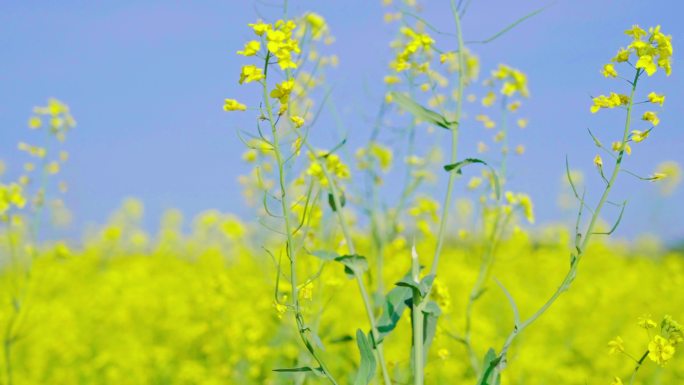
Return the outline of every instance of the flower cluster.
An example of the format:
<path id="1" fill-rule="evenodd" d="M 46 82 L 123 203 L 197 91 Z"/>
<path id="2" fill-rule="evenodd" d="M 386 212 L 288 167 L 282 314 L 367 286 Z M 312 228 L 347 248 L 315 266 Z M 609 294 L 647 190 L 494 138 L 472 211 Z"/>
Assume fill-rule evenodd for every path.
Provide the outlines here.
<path id="1" fill-rule="evenodd" d="M 503 208 L 508 211 L 518 207 L 522 209 L 524 217 L 530 223 L 535 223 L 535 218 L 532 201 L 528 194 L 522 193 L 513 193 L 508 191 L 504 194 L 508 205 Z"/>
<path id="2" fill-rule="evenodd" d="M 412 67 L 411 60 L 415 54 L 421 51 L 429 55 L 435 42 L 429 34 L 425 33 L 420 33 L 408 27 L 402 27 L 400 31 L 403 38 L 392 44 L 399 50 L 394 60 L 390 63 L 390 67 L 396 71 L 401 72 L 409 69 Z M 419 69 L 426 72 L 429 67 L 429 62 L 426 62 L 418 65 Z"/>
<path id="3" fill-rule="evenodd" d="M 648 32 L 636 25 L 630 29 L 625 31 L 625 35 L 632 36 L 633 40 L 627 48 L 621 48 L 611 62 L 621 63 L 629 61 L 633 53 L 638 58 L 635 67 L 639 69 L 643 69 L 649 76 L 653 75 L 659 68 L 663 69 L 668 77 L 671 73 L 671 59 L 673 52 L 673 48 L 671 42 L 671 36 L 662 33 L 659 26 L 649 28 Z M 607 77 L 616 77 L 618 75 L 612 64 L 607 64 L 604 68 L 603 74 Z"/>
<path id="4" fill-rule="evenodd" d="M 642 364 L 644 359 L 647 357 L 653 362 L 660 366 L 665 366 L 674 356 L 676 352 L 676 346 L 680 343 L 684 342 L 684 328 L 669 315 L 665 315 L 660 323 L 660 333 L 650 337 L 653 330 L 657 328 L 659 324 L 652 319 L 650 315 L 646 315 L 638 318 L 637 325 L 648 332 L 650 340 L 647 345 L 647 349 L 641 360 L 637 360 L 626 351 L 623 339 L 619 336 L 608 342 L 609 354 L 621 353 L 637 362 L 637 372 Z M 615 377 L 613 384 L 622 384 L 620 377 Z"/>
<path id="5" fill-rule="evenodd" d="M 591 113 L 595 113 L 602 109 L 609 109 L 627 105 L 630 101 L 629 96 L 612 92 L 608 95 L 601 95 L 593 98 L 593 103 L 590 109 Z"/>
<path id="6" fill-rule="evenodd" d="M 335 177 L 341 179 L 346 179 L 350 177 L 350 171 L 347 165 L 343 163 L 340 157 L 336 154 L 325 151 L 319 151 L 316 155 L 309 153 L 310 164 L 306 172 L 306 174 L 314 178 L 323 186 L 328 186 L 328 179 L 326 178 L 324 169 L 331 173 L 330 177 Z M 324 165 L 320 162 L 324 160 Z"/>
<path id="7" fill-rule="evenodd" d="M 500 64 L 497 69 L 492 71 L 491 78 L 485 81 L 485 85 L 489 85 L 494 86 L 497 82 L 501 84 L 500 94 L 510 97 L 517 93 L 518 93 L 523 97 L 529 97 L 529 91 L 527 87 L 527 76 L 521 71 L 504 64 Z"/>
<path id="8" fill-rule="evenodd" d="M 24 207 L 26 203 L 26 198 L 24 195 L 22 186 L 16 183 L 12 183 L 7 185 L 0 184 L 0 220 L 5 221 L 9 220 L 7 214 L 12 207 L 20 209 Z"/>
<path id="9" fill-rule="evenodd" d="M 613 63 L 629 63 L 636 71 L 633 81 L 629 81 L 633 88 L 632 95 L 636 90 L 636 84 L 643 72 L 649 76 L 653 75 L 659 67 L 665 70 L 668 77 L 671 72 L 671 58 L 672 52 L 671 37 L 660 33 L 660 26 L 650 28 L 648 33 L 635 24 L 631 29 L 624 32 L 633 38 L 632 43 L 626 48 L 621 48 L 611 62 L 603 66 L 602 73 L 605 77 L 612 78 L 618 77 L 618 73 Z M 593 98 L 590 108 L 591 113 L 596 113 L 602 109 L 611 109 L 621 107 L 628 107 L 629 112 L 634 105 L 648 103 L 662 107 L 665 101 L 665 96 L 651 91 L 643 102 L 636 103 L 630 96 L 610 91 L 609 95 L 600 95 Z M 623 152 L 629 155 L 633 152 L 629 142 L 639 143 L 647 139 L 654 128 L 660 124 L 660 119 L 656 111 L 644 111 L 641 116 L 641 120 L 648 123 L 650 127 L 646 129 L 632 129 L 622 140 L 612 142 L 611 149 L 616 152 Z M 601 156 L 597 155 L 594 158 L 594 163 L 601 173 L 603 172 L 603 162 Z M 656 180 L 664 178 L 666 174 L 656 173 L 647 180 Z M 634 54 L 639 58 L 635 66 L 628 62 L 632 54 Z M 602 146 L 598 141 L 596 145 Z"/>

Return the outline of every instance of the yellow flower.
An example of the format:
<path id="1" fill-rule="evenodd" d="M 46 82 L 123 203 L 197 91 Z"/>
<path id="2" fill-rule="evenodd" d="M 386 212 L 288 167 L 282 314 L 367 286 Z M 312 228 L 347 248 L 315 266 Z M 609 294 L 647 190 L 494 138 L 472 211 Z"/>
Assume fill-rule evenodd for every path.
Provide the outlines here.
<path id="1" fill-rule="evenodd" d="M 604 77 L 616 77 L 619 75 L 618 74 L 613 65 L 614 64 L 605 64 L 603 68 L 602 73 Z"/>
<path id="2" fill-rule="evenodd" d="M 618 52 L 616 56 L 612 59 L 612 61 L 617 62 L 626 62 L 628 61 L 631 54 L 631 50 L 621 48 Z"/>
<path id="3" fill-rule="evenodd" d="M 675 352 L 675 347 L 666 339 L 659 335 L 656 335 L 653 340 L 649 343 L 648 348 L 649 353 L 648 356 L 651 360 L 657 363 L 658 365 L 663 366 L 672 358 Z"/>
<path id="4" fill-rule="evenodd" d="M 653 75 L 656 71 L 657 70 L 657 66 L 653 59 L 654 58 L 650 55 L 642 55 L 644 56 L 640 56 L 635 66 L 637 68 L 643 68 L 647 74 L 649 76 Z"/>
<path id="5" fill-rule="evenodd" d="M 305 284 L 299 288 L 299 299 L 302 300 L 312 300 L 313 296 L 313 282 L 310 281 Z"/>
<path id="6" fill-rule="evenodd" d="M 266 32 L 272 29 L 272 25 L 264 23 L 259 21 L 259 22 L 252 24 L 248 24 L 248 26 L 252 28 L 255 33 L 259 36 L 261 36 Z"/>
<path id="7" fill-rule="evenodd" d="M 304 119 L 298 116 L 294 115 L 290 117 L 291 122 L 294 124 L 296 128 L 300 128 L 303 124 L 304 126 L 305 121 Z"/>
<path id="8" fill-rule="evenodd" d="M 666 178 L 668 177 L 668 175 L 664 173 L 660 173 L 656 172 L 650 178 L 650 180 L 654 181 Z"/>
<path id="9" fill-rule="evenodd" d="M 28 125 L 30 129 L 35 129 L 40 128 L 42 124 L 42 120 L 37 116 L 32 116 L 29 120 Z"/>
<path id="10" fill-rule="evenodd" d="M 631 139 L 635 142 L 640 142 L 644 140 L 649 136 L 650 132 L 650 130 L 644 131 L 643 132 L 639 130 L 632 130 L 631 134 Z"/>
<path id="11" fill-rule="evenodd" d="M 633 25 L 631 29 L 625 31 L 624 33 L 629 36 L 632 36 L 634 40 L 641 40 L 641 37 L 646 36 L 647 34 L 648 33 L 637 25 Z"/>
<path id="12" fill-rule="evenodd" d="M 241 72 L 239 83 L 242 84 L 245 82 L 249 83 L 254 81 L 258 81 L 264 79 L 265 77 L 261 69 L 253 65 L 247 65 L 242 67 Z"/>
<path id="13" fill-rule="evenodd" d="M 321 15 L 311 12 L 305 16 L 305 21 L 311 29 L 313 39 L 318 40 L 327 30 L 327 25 L 325 19 Z"/>
<path id="14" fill-rule="evenodd" d="M 616 141 L 612 143 L 612 150 L 617 152 L 622 151 L 623 151 L 629 155 L 631 155 L 631 146 L 628 144 L 624 144 L 624 149 L 623 147 L 623 143 L 619 141 Z"/>
<path id="15" fill-rule="evenodd" d="M 623 384 L 622 380 L 618 377 L 614 377 L 613 382 L 612 380 L 611 385 L 623 385 Z"/>
<path id="16" fill-rule="evenodd" d="M 519 145 L 517 145 L 515 149 L 515 153 L 518 155 L 523 155 L 525 152 L 525 146 L 521 144 Z"/>
<path id="17" fill-rule="evenodd" d="M 486 94 L 486 95 L 482 100 L 482 105 L 486 107 L 492 106 L 494 103 L 496 99 L 496 94 L 492 91 L 491 91 Z"/>
<path id="18" fill-rule="evenodd" d="M 254 149 L 249 149 L 243 153 L 242 158 L 245 162 L 252 163 L 256 161 L 258 157 L 258 151 Z"/>
<path id="19" fill-rule="evenodd" d="M 479 114 L 474 118 L 478 121 L 482 122 L 485 128 L 487 129 L 491 129 L 495 127 L 496 127 L 496 123 L 490 119 L 487 115 L 481 114 Z"/>
<path id="20" fill-rule="evenodd" d="M 596 167 L 601 168 L 602 168 L 603 164 L 602 159 L 598 154 L 594 157 L 593 161 Z"/>
<path id="21" fill-rule="evenodd" d="M 23 190 L 22 186 L 18 184 L 13 183 L 9 185 L 0 185 L 0 215 L 4 214 L 13 206 L 20 209 L 24 207 L 26 203 L 26 199 L 23 194 Z"/>
<path id="22" fill-rule="evenodd" d="M 243 104 L 234 99 L 225 99 L 224 101 L 224 105 L 223 107 L 224 111 L 244 111 L 248 108 Z"/>
<path id="23" fill-rule="evenodd" d="M 652 92 L 648 94 L 648 99 L 650 103 L 658 104 L 661 106 L 663 106 L 665 100 L 665 96 L 663 95 L 656 94 L 655 92 Z"/>
<path id="24" fill-rule="evenodd" d="M 254 40 L 247 43 L 246 43 L 243 51 L 237 51 L 237 54 L 245 56 L 253 56 L 260 51 L 261 45 L 262 44 L 258 41 Z"/>
<path id="25" fill-rule="evenodd" d="M 294 80 L 287 80 L 276 84 L 275 88 L 270 92 L 270 96 L 273 98 L 279 99 L 280 103 L 284 105 L 288 103 L 289 97 L 295 85 Z"/>
<path id="26" fill-rule="evenodd" d="M 661 323 L 661 331 L 662 335 L 668 337 L 669 341 L 673 346 L 679 343 L 684 342 L 684 327 L 676 321 L 669 315 L 665 315 Z"/>
<path id="27" fill-rule="evenodd" d="M 639 327 L 649 330 L 647 329 L 650 329 L 655 328 L 658 324 L 650 318 L 650 315 L 645 315 L 640 317 L 639 318 L 637 323 Z"/>
<path id="28" fill-rule="evenodd" d="M 54 175 L 60 172 L 60 166 L 58 162 L 50 162 L 46 167 L 46 172 L 47 170 L 48 174 Z"/>
<path id="29" fill-rule="evenodd" d="M 629 103 L 629 98 L 628 96 L 612 92 L 607 96 L 603 95 L 593 98 L 593 104 L 590 109 L 591 112 L 594 113 L 598 112 L 601 108 L 614 108 L 620 106 L 625 105 Z"/>
<path id="30" fill-rule="evenodd" d="M 526 194 L 519 193 L 518 196 L 519 205 L 523 208 L 523 214 L 529 223 L 534 224 L 535 220 L 535 217 L 533 209 L 533 204 L 530 197 Z"/>
<path id="31" fill-rule="evenodd" d="M 651 111 L 647 111 L 642 115 L 642 120 L 651 122 L 653 126 L 657 126 L 658 125 L 660 121 L 656 113 Z"/>
<path id="32" fill-rule="evenodd" d="M 278 319 L 282 319 L 288 308 L 287 307 L 287 306 L 274 301 L 274 307 L 276 311 L 276 316 L 277 314 Z"/>
<path id="33" fill-rule="evenodd" d="M 467 185 L 467 188 L 471 190 L 477 189 L 482 183 L 483 182 L 482 178 L 478 177 L 472 177 L 469 181 Z"/>
<path id="34" fill-rule="evenodd" d="M 517 111 L 520 107 L 521 106 L 521 102 L 520 101 L 516 101 L 512 103 L 510 103 L 506 108 L 512 112 L 513 112 Z"/>
<path id="35" fill-rule="evenodd" d="M 526 128 L 528 124 L 528 120 L 523 118 L 519 119 L 518 119 L 516 123 L 517 123 L 518 127 L 522 128 Z"/>
<path id="36" fill-rule="evenodd" d="M 397 84 L 400 82 L 400 78 L 396 76 L 390 75 L 384 77 L 384 82 L 389 85 Z"/>
<path id="37" fill-rule="evenodd" d="M 617 336 L 616 338 L 608 342 L 609 351 L 609 355 L 610 354 L 620 353 L 625 351 L 624 346 L 624 342 L 620 336 Z"/>

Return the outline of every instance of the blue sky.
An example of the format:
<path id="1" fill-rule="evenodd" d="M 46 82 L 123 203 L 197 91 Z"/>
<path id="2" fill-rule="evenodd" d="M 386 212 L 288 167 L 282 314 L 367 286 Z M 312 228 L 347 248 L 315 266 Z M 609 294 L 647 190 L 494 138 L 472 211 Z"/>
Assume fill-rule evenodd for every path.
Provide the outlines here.
<path id="1" fill-rule="evenodd" d="M 262 3 L 232 0 L 192 2 L 144 1 L 89 2 L 85 1 L 4 1 L 0 7 L 0 44 L 4 59 L 0 64 L 0 156 L 16 171 L 24 160 L 16 150 L 16 142 L 32 138 L 25 126 L 32 107 L 54 96 L 68 103 L 79 124 L 66 144 L 72 156 L 63 174 L 71 188 L 65 200 L 75 215 L 74 232 L 91 223 L 102 223 L 126 196 L 135 196 L 145 201 L 149 228 L 154 228 L 163 209 L 178 208 L 190 217 L 211 207 L 249 217 L 254 214 L 244 207 L 236 177 L 247 170 L 240 160 L 243 146 L 235 134 L 236 128 L 249 128 L 253 120 L 248 114 L 227 114 L 221 110 L 223 97 L 239 97 L 245 90 L 237 86 L 237 74 L 244 61 L 234 54 L 251 35 L 245 25 L 262 16 L 278 18 L 280 9 Z M 522 109 L 531 122 L 522 139 L 528 154 L 512 162 L 511 188 L 532 193 L 540 224 L 562 219 L 557 201 L 566 153 L 589 174 L 595 149 L 586 134 L 588 126 L 597 131 L 612 129 L 622 119 L 616 114 L 593 117 L 589 112 L 590 96 L 619 89 L 616 82 L 602 78 L 598 70 L 627 40 L 621 32 L 636 23 L 645 26 L 660 24 L 665 32 L 674 36 L 674 70 L 669 79 L 660 74 L 646 80 L 644 91 L 654 90 L 668 95 L 659 128 L 649 140 L 637 146 L 626 166 L 646 175 L 662 160 L 683 161 L 684 84 L 678 58 L 679 41 L 684 36 L 683 3 L 672 0 L 561 0 L 491 44 L 471 47 L 480 56 L 484 75 L 502 61 L 528 73 L 532 97 Z M 382 23 L 383 8 L 379 0 L 307 1 L 290 0 L 290 14 L 312 10 L 326 17 L 336 39 L 333 49 L 341 59 L 339 67 L 329 72 L 328 79 L 334 87 L 333 97 L 352 142 L 365 140 L 384 88 L 380 80 L 385 73 L 395 26 Z M 684 194 L 681 190 L 663 202 L 652 184 L 636 181 L 624 175 L 614 199 L 630 201 L 619 235 L 630 237 L 649 230 L 671 240 L 684 237 Z M 463 24 L 466 40 L 484 39 L 522 15 L 545 5 L 547 1 L 474 0 Z M 447 1 L 429 1 L 423 16 L 445 32 L 454 29 Z M 471 131 L 464 127 L 464 143 L 473 142 L 483 132 L 472 123 Z M 455 42 L 449 36 L 434 36 L 442 49 L 453 49 Z M 333 124 L 329 112 L 321 118 L 320 131 Z"/>

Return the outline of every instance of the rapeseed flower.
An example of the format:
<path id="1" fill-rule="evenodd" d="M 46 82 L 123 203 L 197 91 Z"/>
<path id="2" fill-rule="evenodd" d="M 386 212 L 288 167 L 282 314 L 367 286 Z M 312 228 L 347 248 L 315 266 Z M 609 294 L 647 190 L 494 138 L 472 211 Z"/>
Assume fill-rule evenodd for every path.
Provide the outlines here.
<path id="1" fill-rule="evenodd" d="M 652 126 L 657 126 L 660 122 L 660 121 L 656 113 L 651 111 L 646 111 L 642 116 L 642 120 L 651 122 Z"/>
<path id="2" fill-rule="evenodd" d="M 261 48 L 261 44 L 259 41 L 253 40 L 255 41 L 250 41 L 246 43 L 244 49 L 241 51 L 237 51 L 238 56 L 239 55 L 248 56 L 253 56 L 257 54 L 260 50 Z"/>
<path id="3" fill-rule="evenodd" d="M 239 83 L 242 84 L 245 82 L 249 83 L 255 81 L 259 81 L 266 78 L 264 74 L 263 75 L 262 69 L 257 67 L 253 65 L 246 65 L 242 67 L 240 77 Z"/>
<path id="4" fill-rule="evenodd" d="M 657 334 L 651 341 L 648 345 L 648 357 L 653 361 L 659 365 L 663 366 L 673 357 L 675 352 L 675 348 L 673 344 L 668 340 Z"/>
<path id="5" fill-rule="evenodd" d="M 663 95 L 657 94 L 654 92 L 652 92 L 648 94 L 648 101 L 651 103 L 658 104 L 661 106 L 663 106 L 665 100 L 665 96 Z"/>
<path id="6" fill-rule="evenodd" d="M 244 111 L 248 108 L 243 104 L 234 99 L 225 99 L 224 101 L 224 105 L 223 107 L 224 111 Z"/>

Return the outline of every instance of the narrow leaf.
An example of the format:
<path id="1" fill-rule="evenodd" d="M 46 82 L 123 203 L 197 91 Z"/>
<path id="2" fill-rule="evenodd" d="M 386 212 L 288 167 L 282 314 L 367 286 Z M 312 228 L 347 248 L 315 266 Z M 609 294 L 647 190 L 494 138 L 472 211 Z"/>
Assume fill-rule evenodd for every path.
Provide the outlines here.
<path id="1" fill-rule="evenodd" d="M 337 211 L 336 203 L 335 202 L 334 196 L 332 193 L 328 193 L 328 201 L 329 205 L 333 211 Z M 342 208 L 345 207 L 346 203 L 346 198 L 344 194 L 345 193 L 340 193 L 339 200 L 340 205 Z"/>
<path id="2" fill-rule="evenodd" d="M 365 257 L 354 254 L 355 255 L 347 255 L 336 257 L 334 260 L 342 263 L 345 267 L 345 273 L 351 278 L 355 275 L 363 273 L 368 270 L 368 263 Z"/>
<path id="3" fill-rule="evenodd" d="M 370 383 L 375 375 L 376 363 L 374 353 L 369 341 L 365 334 L 359 329 L 357 329 L 356 336 L 358 346 L 360 354 L 360 363 L 359 368 L 353 385 L 366 385 Z"/>
<path id="4" fill-rule="evenodd" d="M 489 169 L 492 174 L 495 196 L 497 200 L 500 198 L 501 194 L 500 180 L 499 179 L 496 170 L 484 161 L 480 159 L 474 158 L 467 158 L 463 160 L 455 163 L 445 165 L 444 167 L 445 171 L 450 172 L 455 172 L 460 175 L 462 172 L 462 168 L 468 165 L 473 164 L 481 164 L 485 166 Z"/>
<path id="5" fill-rule="evenodd" d="M 449 121 L 442 115 L 421 105 L 408 96 L 397 92 L 392 92 L 391 95 L 398 105 L 410 113 L 416 118 L 449 130 L 457 128 L 458 123 Z"/>
<path id="6" fill-rule="evenodd" d="M 311 373 L 317 375 L 315 376 L 323 377 L 325 376 L 322 369 L 320 368 L 315 368 L 308 366 L 303 366 L 305 367 L 289 368 L 285 368 L 275 369 L 272 371 L 276 372 L 288 374 L 299 373 Z"/>
<path id="7" fill-rule="evenodd" d="M 493 348 L 490 348 L 485 355 L 483 362 L 483 366 L 484 370 L 481 377 L 478 381 L 478 385 L 493 385 L 497 382 L 491 380 L 492 375 L 494 371 L 500 360 Z"/>
<path id="8" fill-rule="evenodd" d="M 402 286 L 398 286 L 389 291 L 385 297 L 382 314 L 378 320 L 378 341 L 374 341 L 377 344 L 383 341 L 382 340 L 396 328 L 402 315 L 408 306 L 410 306 L 413 295 L 413 288 Z"/>
<path id="9" fill-rule="evenodd" d="M 337 253 L 329 251 L 321 250 L 316 250 L 312 252 L 309 253 L 312 255 L 316 257 L 325 261 L 332 261 L 339 257 Z"/>
<path id="10" fill-rule="evenodd" d="M 423 340 L 424 348 L 423 350 L 426 355 L 435 336 L 438 318 L 442 312 L 437 303 L 433 301 L 429 301 L 423 310 L 424 322 L 423 320 L 424 328 Z"/>
<path id="11" fill-rule="evenodd" d="M 458 174 L 462 174 L 462 173 L 461 169 L 467 165 L 479 163 L 480 164 L 487 165 L 487 163 L 482 160 L 475 158 L 467 158 L 463 160 L 455 163 L 445 165 L 444 168 L 447 172 L 455 172 Z"/>
<path id="12" fill-rule="evenodd" d="M 502 283 L 495 278 L 494 280 L 504 293 L 507 298 L 512 309 L 514 314 L 514 323 L 516 327 L 520 327 L 519 326 L 521 322 L 519 310 L 514 299 L 510 293 L 505 287 Z"/>

